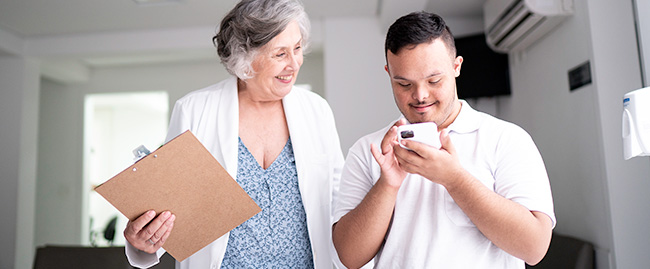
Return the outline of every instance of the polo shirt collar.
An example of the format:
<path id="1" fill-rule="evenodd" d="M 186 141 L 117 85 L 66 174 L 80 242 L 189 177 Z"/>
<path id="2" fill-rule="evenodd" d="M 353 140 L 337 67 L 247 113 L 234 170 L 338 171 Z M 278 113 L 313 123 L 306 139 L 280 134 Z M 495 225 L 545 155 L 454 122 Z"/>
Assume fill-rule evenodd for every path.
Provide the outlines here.
<path id="1" fill-rule="evenodd" d="M 454 121 L 446 128 L 449 130 L 458 133 L 469 133 L 478 130 L 480 126 L 483 119 L 482 113 L 479 112 L 473 109 L 466 101 L 461 99 L 461 109 L 458 115 Z"/>
<path id="2" fill-rule="evenodd" d="M 461 109 L 458 115 L 454 121 L 446 129 L 457 133 L 469 133 L 478 130 L 483 120 L 483 114 L 473 109 L 465 100 L 459 99 L 461 103 Z M 405 118 L 403 114 L 398 119 Z M 395 123 L 394 121 L 390 126 Z"/>

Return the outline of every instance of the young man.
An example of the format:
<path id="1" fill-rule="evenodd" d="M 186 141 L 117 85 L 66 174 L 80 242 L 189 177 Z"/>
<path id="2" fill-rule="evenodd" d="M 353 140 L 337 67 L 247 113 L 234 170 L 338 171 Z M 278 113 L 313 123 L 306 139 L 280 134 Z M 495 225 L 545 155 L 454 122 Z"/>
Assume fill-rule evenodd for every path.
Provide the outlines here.
<path id="1" fill-rule="evenodd" d="M 548 248 L 555 219 L 549 181 L 541 156 L 530 136 L 520 127 L 474 110 L 464 101 L 457 98 L 455 78 L 460 75 L 463 58 L 456 55 L 453 37 L 442 18 L 434 14 L 419 11 L 400 18 L 389 28 L 386 40 L 386 69 L 391 81 L 395 100 L 403 118 L 383 129 L 359 139 L 349 151 L 342 175 L 339 195 L 334 214 L 333 240 L 342 262 L 349 268 L 358 268 L 374 258 L 377 268 L 524 268 L 524 262 L 535 265 L 543 258 Z M 441 145 L 440 149 L 405 139 L 401 144 L 411 150 L 402 148 L 397 139 L 397 125 L 423 122 L 437 123 Z"/>

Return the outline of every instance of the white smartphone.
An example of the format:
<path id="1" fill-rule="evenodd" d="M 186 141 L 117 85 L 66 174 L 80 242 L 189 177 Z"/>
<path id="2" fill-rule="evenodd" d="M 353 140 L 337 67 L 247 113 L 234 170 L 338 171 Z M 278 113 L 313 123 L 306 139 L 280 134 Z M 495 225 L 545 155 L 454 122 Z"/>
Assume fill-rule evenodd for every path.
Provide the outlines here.
<path id="1" fill-rule="evenodd" d="M 403 148 L 409 149 L 401 144 L 401 140 L 406 139 L 411 140 L 423 143 L 436 148 L 437 149 L 441 148 L 440 138 L 439 140 L 440 134 L 435 123 L 431 122 L 425 122 L 423 123 L 409 124 L 398 126 L 398 140 Z"/>

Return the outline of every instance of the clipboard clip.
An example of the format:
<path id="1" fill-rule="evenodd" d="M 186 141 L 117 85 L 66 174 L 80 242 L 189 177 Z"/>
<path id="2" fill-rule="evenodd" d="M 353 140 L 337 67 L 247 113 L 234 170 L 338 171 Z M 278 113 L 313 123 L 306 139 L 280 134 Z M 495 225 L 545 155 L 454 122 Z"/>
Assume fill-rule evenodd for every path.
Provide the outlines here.
<path id="1" fill-rule="evenodd" d="M 134 161 L 136 162 L 143 158 L 151 153 L 144 145 L 140 145 L 132 151 L 134 155 Z"/>

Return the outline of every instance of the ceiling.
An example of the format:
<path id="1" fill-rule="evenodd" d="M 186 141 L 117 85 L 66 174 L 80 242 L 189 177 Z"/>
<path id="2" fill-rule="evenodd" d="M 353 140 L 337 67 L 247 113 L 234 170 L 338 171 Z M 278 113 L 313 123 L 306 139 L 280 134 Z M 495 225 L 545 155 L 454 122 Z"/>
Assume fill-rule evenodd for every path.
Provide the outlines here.
<path id="1" fill-rule="evenodd" d="M 237 0 L 173 0 L 167 4 L 139 4 L 131 0 L 0 0 L 0 28 L 14 33 L 22 37 L 31 37 L 35 36 L 90 33 L 105 31 L 115 31 L 175 28 L 212 25 L 216 26 L 224 14 L 236 4 Z M 325 17 L 350 16 L 367 16 L 378 15 L 380 2 L 387 2 L 391 0 L 303 0 L 307 12 L 312 19 L 319 20 Z M 483 0 L 415 0 L 411 2 L 422 2 L 427 10 L 433 11 L 444 16 L 481 15 Z M 410 0 L 401 0 L 399 4 L 406 4 Z"/>
<path id="2" fill-rule="evenodd" d="M 214 51 L 205 50 L 208 46 L 202 45 L 202 50 L 191 44 L 191 40 L 156 39 L 156 35 L 161 36 L 165 35 L 173 36 L 174 31 L 196 32 L 205 44 L 205 31 L 213 33 L 223 15 L 234 6 L 237 0 L 171 0 L 167 3 L 139 4 L 132 0 L 0 0 L 0 32 L 9 33 L 26 43 L 26 53 L 48 59 L 83 61 L 86 65 L 95 66 L 116 65 L 160 60 L 165 57 L 167 61 L 202 58 L 205 54 L 214 57 Z M 408 11 L 425 10 L 437 13 L 445 17 L 472 17 L 481 16 L 483 0 L 301 0 L 312 21 L 314 47 L 318 48 L 321 41 L 319 26 L 325 18 L 336 17 L 360 17 L 377 16 L 386 26 Z M 133 46 L 142 46 L 141 50 L 126 51 L 117 44 L 107 44 L 114 40 L 122 40 L 135 39 Z M 112 53 L 96 53 L 103 46 L 113 46 Z M 81 48 L 81 53 L 64 48 L 82 46 L 86 43 L 86 48 Z M 173 53 L 169 53 L 170 47 L 179 48 Z M 141 45 L 142 42 L 161 43 L 157 44 Z M 168 50 L 164 53 L 154 52 L 156 47 L 158 51 Z M 140 53 L 150 47 L 155 49 L 149 49 L 147 53 Z M 0 45 L 0 54 L 5 53 Z M 146 40 L 143 36 L 151 37 Z"/>

